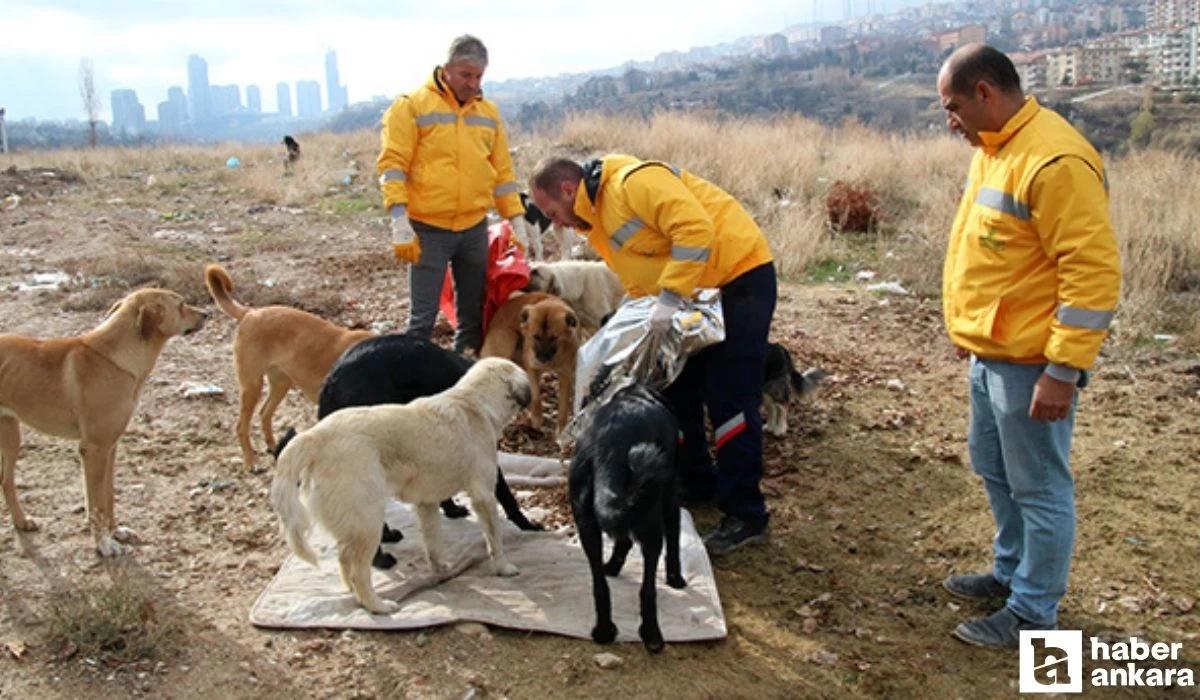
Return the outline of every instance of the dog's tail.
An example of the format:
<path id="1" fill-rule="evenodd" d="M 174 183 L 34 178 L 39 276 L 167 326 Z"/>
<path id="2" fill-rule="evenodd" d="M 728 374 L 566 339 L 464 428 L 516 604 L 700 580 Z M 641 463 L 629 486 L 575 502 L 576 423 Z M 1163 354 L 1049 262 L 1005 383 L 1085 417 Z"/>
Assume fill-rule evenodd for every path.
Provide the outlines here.
<path id="1" fill-rule="evenodd" d="M 627 533 L 641 513 L 652 507 L 671 477 L 670 459 L 660 446 L 652 443 L 639 443 L 628 451 L 628 471 L 617 470 L 611 483 L 596 485 L 594 502 L 597 519 L 603 531 L 611 533 Z"/>
<path id="2" fill-rule="evenodd" d="M 225 314 L 240 321 L 250 309 L 242 305 L 232 298 L 233 282 L 230 276 L 219 264 L 209 264 L 205 269 L 205 282 L 209 292 L 215 303 Z"/>
<path id="3" fill-rule="evenodd" d="M 300 487 L 309 459 L 305 445 L 301 443 L 288 452 L 284 450 L 297 434 L 294 428 L 289 428 L 276 447 L 275 453 L 277 464 L 270 495 L 272 505 L 280 520 L 281 531 L 293 553 L 314 566 L 318 566 L 318 558 L 307 542 L 306 536 L 311 527 L 311 519 L 308 511 L 299 498 Z"/>
<path id="4" fill-rule="evenodd" d="M 791 371 L 791 387 L 798 397 L 803 398 L 814 391 L 823 381 L 829 375 L 826 371 L 818 367 L 813 367 L 801 373 L 793 368 Z"/>

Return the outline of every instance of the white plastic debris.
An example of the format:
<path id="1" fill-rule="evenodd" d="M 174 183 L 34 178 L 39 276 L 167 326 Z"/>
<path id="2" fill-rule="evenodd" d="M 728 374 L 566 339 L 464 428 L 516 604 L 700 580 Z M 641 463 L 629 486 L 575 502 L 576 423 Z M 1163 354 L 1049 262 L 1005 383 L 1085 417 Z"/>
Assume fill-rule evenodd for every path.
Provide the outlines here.
<path id="1" fill-rule="evenodd" d="M 217 384 L 192 382 L 189 381 L 182 384 L 181 390 L 185 398 L 190 398 L 202 396 L 219 396 L 224 394 L 224 390 Z"/>
<path id="2" fill-rule="evenodd" d="M 872 280 L 876 275 L 875 271 L 867 270 L 863 270 L 856 273 L 855 278 L 858 281 L 866 282 Z"/>
<path id="3" fill-rule="evenodd" d="M 882 293 L 896 295 L 908 295 L 909 291 L 897 282 L 883 282 L 874 284 L 867 285 L 867 291 L 874 293 Z"/>
<path id="4" fill-rule="evenodd" d="M 28 282 L 16 284 L 17 291 L 34 291 L 52 289 L 57 289 L 60 285 L 68 283 L 71 278 L 65 272 L 59 271 L 33 273 Z"/>
<path id="5" fill-rule="evenodd" d="M 906 388 L 905 384 L 901 380 L 897 379 L 892 379 L 887 382 L 886 386 L 890 390 L 898 392 L 904 392 Z"/>

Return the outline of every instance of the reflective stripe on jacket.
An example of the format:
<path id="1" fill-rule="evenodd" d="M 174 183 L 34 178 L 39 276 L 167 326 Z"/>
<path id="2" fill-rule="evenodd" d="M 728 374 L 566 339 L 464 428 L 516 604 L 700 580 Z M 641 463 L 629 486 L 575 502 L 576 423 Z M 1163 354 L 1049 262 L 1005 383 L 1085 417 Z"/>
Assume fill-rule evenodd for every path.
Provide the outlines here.
<path id="1" fill-rule="evenodd" d="M 949 238 L 943 281 L 943 307 L 946 326 L 954 344 L 982 357 L 1062 366 L 1061 379 L 1092 365 L 1112 319 L 1119 295 L 1120 267 L 1117 243 L 1110 223 L 1106 174 L 1099 154 L 1064 118 L 1030 98 L 999 132 L 980 134 L 982 144 L 973 157 L 967 184 Z"/>
<path id="2" fill-rule="evenodd" d="M 504 218 L 523 214 L 506 136 L 497 106 L 480 96 L 462 106 L 440 78 L 440 68 L 436 68 L 426 84 L 411 94 L 399 96 L 382 116 L 382 149 L 376 163 L 385 207 L 388 211 L 395 205 L 406 205 L 410 219 L 445 229 L 459 232 L 479 223 L 494 206 Z"/>
<path id="3" fill-rule="evenodd" d="M 593 226 L 587 233 L 589 243 L 610 266 L 632 297 L 657 294 L 663 289 L 687 298 L 699 287 L 720 287 L 746 272 L 773 260 L 767 240 L 749 214 L 734 198 L 716 186 L 684 170 L 656 161 L 642 161 L 627 155 L 613 155 L 584 164 L 585 174 L 576 197 L 574 211 Z"/>

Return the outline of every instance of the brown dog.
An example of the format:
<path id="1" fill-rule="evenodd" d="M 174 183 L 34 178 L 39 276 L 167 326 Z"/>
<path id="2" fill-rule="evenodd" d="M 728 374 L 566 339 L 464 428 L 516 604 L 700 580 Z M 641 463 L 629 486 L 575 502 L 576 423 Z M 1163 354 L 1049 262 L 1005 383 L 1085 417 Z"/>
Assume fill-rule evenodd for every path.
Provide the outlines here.
<path id="1" fill-rule="evenodd" d="M 116 445 L 133 413 L 141 389 L 168 338 L 199 330 L 208 314 L 190 306 L 177 293 L 160 289 L 144 289 L 133 292 L 113 306 L 100 326 L 83 336 L 43 340 L 14 335 L 0 335 L 0 474 L 5 500 L 16 530 L 35 531 L 38 525 L 25 515 L 16 496 L 15 467 L 20 445 L 20 422 L 43 434 L 78 440 L 85 484 L 87 513 L 99 554 L 112 557 L 127 549 L 119 542 L 133 539 L 133 531 L 116 526 L 114 514 L 114 464 Z"/>
<path id="2" fill-rule="evenodd" d="M 544 371 L 555 371 L 559 377 L 558 397 L 557 430 L 560 434 L 570 417 L 573 404 L 576 355 L 580 342 L 580 328 L 578 318 L 570 306 L 560 298 L 546 293 L 534 292 L 513 297 L 499 308 L 491 319 L 480 357 L 504 357 L 522 366 L 529 375 L 532 395 L 530 404 L 531 422 L 536 429 L 541 427 L 543 418 L 540 396 L 540 378 Z"/>
<path id="3" fill-rule="evenodd" d="M 272 424 L 275 411 L 293 386 L 297 386 L 309 403 L 317 403 L 322 381 L 342 353 L 352 345 L 374 335 L 370 331 L 345 329 L 310 313 L 286 306 L 270 306 L 254 309 L 241 305 L 232 298 L 233 283 L 227 272 L 219 265 L 211 264 L 205 268 L 205 282 L 215 304 L 226 314 L 238 322 L 233 344 L 235 366 L 240 390 L 240 411 L 236 429 L 246 471 L 253 470 L 257 458 L 250 441 L 250 425 L 253 412 L 261 397 L 264 375 L 269 381 L 268 397 L 260 412 L 261 428 L 269 451 L 275 446 Z"/>

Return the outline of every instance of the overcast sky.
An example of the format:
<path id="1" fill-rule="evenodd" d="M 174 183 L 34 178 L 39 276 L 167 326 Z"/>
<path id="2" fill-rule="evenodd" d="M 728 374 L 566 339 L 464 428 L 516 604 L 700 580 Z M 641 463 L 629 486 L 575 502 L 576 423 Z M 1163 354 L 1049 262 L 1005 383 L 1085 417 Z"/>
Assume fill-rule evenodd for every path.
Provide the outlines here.
<path id="1" fill-rule="evenodd" d="M 82 58 L 92 59 L 105 121 L 110 118 L 110 92 L 121 87 L 135 89 L 151 120 L 170 85 L 187 88 L 186 61 L 191 53 L 207 59 L 210 84 L 239 84 L 244 104 L 246 85 L 259 85 L 264 111 L 276 111 L 275 84 L 284 81 L 294 86 L 297 80 L 319 80 L 325 102 L 324 53 L 329 49 L 337 50 L 342 85 L 348 85 L 350 102 L 411 90 L 443 59 L 450 40 L 461 33 L 474 33 L 487 43 L 492 58 L 484 81 L 540 76 L 613 67 L 627 60 L 648 60 L 661 52 L 732 41 L 742 36 L 768 33 L 812 19 L 813 0 L 681 0 L 677 2 L 512 0 L 338 1 L 278 0 L 3 0 L 3 35 L 0 39 L 0 107 L 7 107 L 10 120 L 82 118 L 78 70 Z M 830 19 L 841 18 L 843 0 L 817 0 Z"/>

